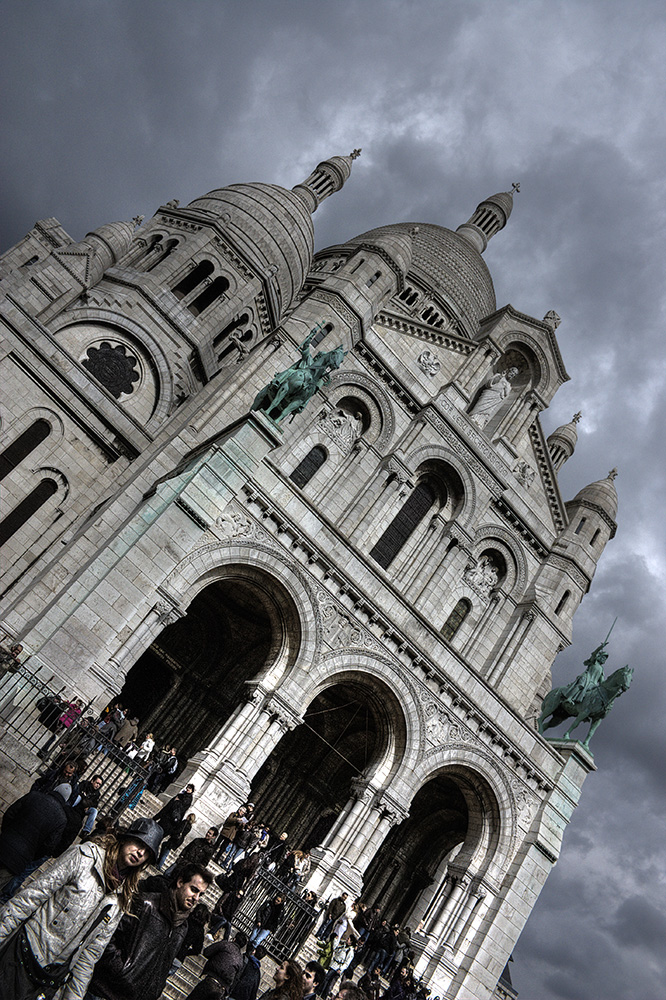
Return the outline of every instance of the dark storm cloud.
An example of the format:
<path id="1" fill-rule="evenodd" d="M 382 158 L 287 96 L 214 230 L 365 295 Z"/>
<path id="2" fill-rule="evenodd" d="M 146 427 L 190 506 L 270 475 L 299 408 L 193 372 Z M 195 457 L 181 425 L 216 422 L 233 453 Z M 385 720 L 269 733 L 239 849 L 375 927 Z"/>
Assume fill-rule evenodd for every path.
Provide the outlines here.
<path id="1" fill-rule="evenodd" d="M 575 619 L 572 645 L 554 663 L 555 684 L 574 678 L 617 616 L 608 669 L 632 663 L 635 681 L 593 738 L 597 772 L 590 774 L 564 840 L 563 851 L 517 946 L 511 974 L 524 999 L 658 997 L 664 990 L 663 846 L 666 691 L 663 668 L 666 577 L 663 518 L 665 400 L 663 235 L 666 230 L 666 185 L 663 172 L 664 11 L 658 2 L 442 2 L 367 0 L 132 2 L 12 0 L 4 5 L 0 85 L 3 98 L 4 201 L 0 223 L 3 248 L 20 239 L 38 217 L 55 215 L 76 240 L 101 223 L 152 212 L 170 197 L 186 202 L 209 189 L 242 180 L 265 180 L 291 187 L 327 156 L 364 147 L 345 189 L 322 206 L 315 216 L 317 247 L 337 243 L 376 226 L 399 221 L 436 222 L 456 229 L 483 197 L 521 181 L 511 221 L 485 251 L 499 301 L 540 318 L 552 307 L 563 317 L 557 337 L 570 378 L 542 418 L 546 434 L 582 409 L 576 453 L 559 474 L 564 500 L 617 465 L 618 532 L 600 561 L 595 580 Z"/>

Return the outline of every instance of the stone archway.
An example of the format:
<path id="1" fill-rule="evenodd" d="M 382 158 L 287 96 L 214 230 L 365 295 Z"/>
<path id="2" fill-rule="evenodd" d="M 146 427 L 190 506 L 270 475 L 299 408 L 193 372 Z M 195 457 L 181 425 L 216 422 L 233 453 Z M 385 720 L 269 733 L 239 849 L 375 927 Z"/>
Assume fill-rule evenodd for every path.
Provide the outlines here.
<path id="1" fill-rule="evenodd" d="M 465 797 L 455 780 L 440 774 L 423 785 L 413 798 L 408 817 L 392 829 L 366 871 L 363 886 L 363 899 L 369 904 L 379 906 L 383 916 L 391 922 L 408 923 L 423 894 L 438 878 L 442 861 L 455 847 L 463 842 L 467 834 L 469 821 L 468 809 Z"/>
<path id="2" fill-rule="evenodd" d="M 252 783 L 251 797 L 256 807 L 256 814 L 273 828 L 288 831 L 290 845 L 308 850 L 324 841 L 352 792 L 354 781 L 368 779 L 388 754 L 393 756 L 404 744 L 404 732 L 398 732 L 391 693 L 375 680 L 351 672 L 333 680 L 310 704 L 300 725 L 284 736 L 257 773 Z"/>
<path id="3" fill-rule="evenodd" d="M 190 758 L 209 744 L 240 703 L 246 700 L 246 685 L 274 663 L 287 643 L 297 649 L 299 640 L 298 617 L 281 587 L 266 574 L 243 567 L 229 567 L 223 577 L 208 585 L 194 597 L 185 615 L 164 629 L 129 671 L 118 699 L 139 719 L 142 730 L 152 729 L 158 742 L 176 746 L 181 763 Z M 152 679 L 169 676 L 168 690 L 162 686 L 156 698 Z"/>

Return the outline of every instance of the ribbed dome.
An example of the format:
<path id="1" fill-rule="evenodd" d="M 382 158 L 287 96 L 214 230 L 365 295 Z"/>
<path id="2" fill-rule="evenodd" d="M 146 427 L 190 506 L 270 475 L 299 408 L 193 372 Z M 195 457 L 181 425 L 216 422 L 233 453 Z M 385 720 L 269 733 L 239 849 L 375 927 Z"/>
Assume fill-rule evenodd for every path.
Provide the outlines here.
<path id="1" fill-rule="evenodd" d="M 369 231 L 351 240 L 350 244 L 377 242 L 383 244 L 388 239 L 411 237 L 413 249 L 409 272 L 438 292 L 451 304 L 464 332 L 471 336 L 477 335 L 479 320 L 495 311 L 496 303 L 494 288 L 490 273 L 480 254 L 469 242 L 448 229 L 431 224 L 398 223 Z"/>
<path id="2" fill-rule="evenodd" d="M 617 492 L 614 484 L 614 480 L 617 474 L 616 470 L 612 470 L 605 479 L 589 484 L 579 491 L 574 498 L 573 503 L 584 500 L 599 506 L 614 520 L 617 514 L 618 502 Z"/>
<path id="3" fill-rule="evenodd" d="M 267 271 L 272 266 L 277 268 L 275 275 L 281 298 L 281 311 L 287 308 L 300 289 L 311 264 L 314 241 L 313 221 L 307 207 L 297 195 L 279 186 L 261 183 L 233 184 L 221 189 L 214 190 L 190 203 L 190 208 L 223 218 L 224 228 L 235 245 L 260 269 Z"/>
<path id="4" fill-rule="evenodd" d="M 409 230 L 402 232 L 390 231 L 398 227 L 387 227 L 372 231 L 368 240 L 360 236 L 351 242 L 354 244 L 365 243 L 380 250 L 391 258 L 402 275 L 406 276 L 410 269 L 413 258 L 414 248 L 413 232 Z"/>

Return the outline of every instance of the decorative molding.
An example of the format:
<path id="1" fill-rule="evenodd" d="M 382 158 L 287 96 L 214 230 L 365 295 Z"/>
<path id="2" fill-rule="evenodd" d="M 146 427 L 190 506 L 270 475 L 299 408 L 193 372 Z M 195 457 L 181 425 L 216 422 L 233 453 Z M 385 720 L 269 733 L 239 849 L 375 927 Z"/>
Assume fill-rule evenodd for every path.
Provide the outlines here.
<path id="1" fill-rule="evenodd" d="M 464 355 L 472 354 L 479 346 L 464 338 L 441 331 L 434 330 L 426 325 L 412 319 L 408 320 L 401 316 L 381 310 L 378 315 L 376 322 L 391 330 L 425 341 L 432 343 Z"/>
<path id="2" fill-rule="evenodd" d="M 365 629 L 339 606 L 326 591 L 318 591 L 317 596 L 321 617 L 323 637 L 328 646 L 333 649 L 344 649 L 359 648 L 379 652 L 383 652 L 383 647 L 375 637 Z"/>
<path id="3" fill-rule="evenodd" d="M 560 496 L 548 449 L 538 420 L 534 420 L 528 429 L 549 506 L 552 514 L 556 529 L 561 532 L 568 523 L 566 516 L 565 509 Z"/>
<path id="4" fill-rule="evenodd" d="M 500 496 L 504 488 L 502 483 L 480 463 L 473 453 L 460 438 L 455 435 L 442 416 L 431 406 L 422 411 L 425 418 L 444 438 L 448 447 L 462 460 L 469 471 L 486 486 L 494 497 Z M 469 427 L 453 415 L 459 412 L 446 400 L 442 398 L 439 401 L 447 411 L 447 416 L 451 416 L 460 429 L 466 432 Z M 488 457 L 496 460 L 496 456 L 490 453 L 490 449 L 486 448 Z M 452 406 L 449 412 L 448 406 Z"/>

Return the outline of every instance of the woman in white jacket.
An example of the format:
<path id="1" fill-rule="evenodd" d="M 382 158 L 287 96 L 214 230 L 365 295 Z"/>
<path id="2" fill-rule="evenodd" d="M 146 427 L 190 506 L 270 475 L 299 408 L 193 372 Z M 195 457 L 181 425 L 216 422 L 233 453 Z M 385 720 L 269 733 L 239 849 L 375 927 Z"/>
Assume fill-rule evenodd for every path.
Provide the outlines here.
<path id="1" fill-rule="evenodd" d="M 124 832 L 106 834 L 101 838 L 70 848 L 31 883 L 14 896 L 0 911 L 0 997 L 4 1000 L 34 1000 L 42 995 L 48 1000 L 64 985 L 62 1000 L 79 1000 L 84 996 L 95 964 L 101 955 L 124 913 L 128 912 L 143 869 L 154 859 L 162 834 L 161 828 L 153 820 L 143 819 L 135 822 Z"/>

